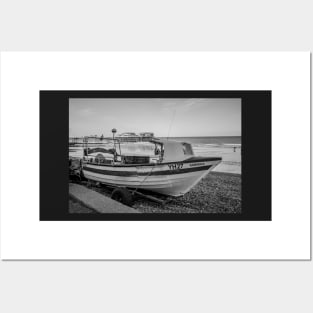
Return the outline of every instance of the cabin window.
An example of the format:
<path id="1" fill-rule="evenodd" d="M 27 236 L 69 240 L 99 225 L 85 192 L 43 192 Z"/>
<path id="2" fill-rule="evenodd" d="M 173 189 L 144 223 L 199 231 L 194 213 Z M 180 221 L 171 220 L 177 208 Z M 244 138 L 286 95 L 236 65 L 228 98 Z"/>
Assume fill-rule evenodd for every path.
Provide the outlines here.
<path id="1" fill-rule="evenodd" d="M 187 143 L 182 143 L 183 149 L 184 154 L 187 155 L 193 155 L 193 152 L 191 144 Z"/>
<path id="2" fill-rule="evenodd" d="M 163 145 L 161 144 L 155 144 L 154 155 L 158 156 L 162 156 L 163 154 Z"/>

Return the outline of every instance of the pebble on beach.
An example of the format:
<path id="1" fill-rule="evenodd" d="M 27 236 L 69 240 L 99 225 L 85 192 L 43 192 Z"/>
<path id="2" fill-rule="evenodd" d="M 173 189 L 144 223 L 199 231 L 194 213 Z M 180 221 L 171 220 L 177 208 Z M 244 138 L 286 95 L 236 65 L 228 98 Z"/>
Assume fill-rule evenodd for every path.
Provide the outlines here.
<path id="1" fill-rule="evenodd" d="M 137 200 L 133 207 L 143 213 L 241 213 L 241 175 L 228 174 L 212 172 L 202 180 L 190 191 L 182 197 L 174 198 L 164 206 L 143 199 Z"/>

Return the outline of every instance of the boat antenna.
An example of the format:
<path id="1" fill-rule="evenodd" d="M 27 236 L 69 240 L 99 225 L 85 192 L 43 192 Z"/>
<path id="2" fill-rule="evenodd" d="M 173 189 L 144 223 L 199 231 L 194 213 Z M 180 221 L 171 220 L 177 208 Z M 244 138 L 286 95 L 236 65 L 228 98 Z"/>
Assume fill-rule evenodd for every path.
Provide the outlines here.
<path id="1" fill-rule="evenodd" d="M 170 124 L 169 127 L 168 131 L 167 140 L 168 140 L 170 132 L 172 125 L 173 122 L 176 114 L 176 108 L 173 113 L 172 119 Z"/>

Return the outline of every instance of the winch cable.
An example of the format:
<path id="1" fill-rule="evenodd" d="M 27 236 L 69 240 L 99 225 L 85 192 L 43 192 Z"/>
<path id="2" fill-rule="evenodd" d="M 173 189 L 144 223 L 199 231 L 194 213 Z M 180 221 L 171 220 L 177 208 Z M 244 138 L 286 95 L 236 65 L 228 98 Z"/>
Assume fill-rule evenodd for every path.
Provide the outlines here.
<path id="1" fill-rule="evenodd" d="M 173 113 L 172 119 L 170 124 L 169 127 L 167 136 L 167 140 L 168 140 L 172 125 L 176 114 L 176 108 Z"/>
<path id="2" fill-rule="evenodd" d="M 140 183 L 138 187 L 136 187 L 136 188 L 133 192 L 134 195 L 140 187 L 151 174 L 155 166 L 152 166 L 151 170 L 141 183 Z"/>

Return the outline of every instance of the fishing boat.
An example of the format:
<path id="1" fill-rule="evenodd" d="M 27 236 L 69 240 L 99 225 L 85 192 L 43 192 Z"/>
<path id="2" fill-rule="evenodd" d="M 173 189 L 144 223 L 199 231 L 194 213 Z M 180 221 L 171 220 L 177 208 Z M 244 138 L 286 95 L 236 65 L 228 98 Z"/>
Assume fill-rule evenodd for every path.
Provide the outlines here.
<path id="1" fill-rule="evenodd" d="M 166 140 L 154 139 L 148 142 L 135 142 L 127 145 L 132 145 L 132 149 L 128 152 L 123 143 L 115 139 L 113 134 L 114 147 L 108 149 L 101 147 L 92 148 L 88 147 L 84 149 L 84 156 L 82 164 L 82 173 L 86 179 L 107 185 L 117 187 L 122 187 L 130 189 L 151 191 L 160 194 L 176 197 L 181 196 L 189 191 L 204 177 L 222 161 L 222 157 L 207 157 L 195 156 L 192 148 L 191 143 Z"/>

